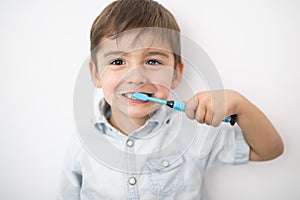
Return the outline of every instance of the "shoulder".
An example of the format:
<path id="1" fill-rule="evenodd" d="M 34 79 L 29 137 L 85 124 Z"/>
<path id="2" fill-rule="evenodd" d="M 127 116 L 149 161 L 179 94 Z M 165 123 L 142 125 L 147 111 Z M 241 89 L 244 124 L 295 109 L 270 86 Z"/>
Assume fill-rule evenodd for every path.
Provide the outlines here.
<path id="1" fill-rule="evenodd" d="M 78 135 L 74 135 L 70 140 L 68 145 L 68 149 L 66 155 L 67 158 L 66 159 L 72 162 L 75 162 L 80 156 L 84 152 L 84 148 L 82 144 L 81 140 Z"/>

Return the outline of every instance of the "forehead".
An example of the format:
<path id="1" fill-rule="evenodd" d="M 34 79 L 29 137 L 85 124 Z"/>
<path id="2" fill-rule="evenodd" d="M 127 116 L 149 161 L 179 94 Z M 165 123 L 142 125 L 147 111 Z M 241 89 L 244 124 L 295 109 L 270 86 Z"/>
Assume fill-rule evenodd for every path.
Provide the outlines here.
<path id="1" fill-rule="evenodd" d="M 178 42 L 173 39 L 174 37 L 170 36 L 171 31 L 160 31 L 162 30 L 156 31 L 142 30 L 132 30 L 128 31 L 109 37 L 105 38 L 97 47 L 97 57 L 101 55 L 101 57 L 109 52 L 131 52 L 143 49 L 154 49 L 168 52 L 172 53 L 176 53 L 176 50 L 172 47 L 177 46 L 171 43 Z"/>

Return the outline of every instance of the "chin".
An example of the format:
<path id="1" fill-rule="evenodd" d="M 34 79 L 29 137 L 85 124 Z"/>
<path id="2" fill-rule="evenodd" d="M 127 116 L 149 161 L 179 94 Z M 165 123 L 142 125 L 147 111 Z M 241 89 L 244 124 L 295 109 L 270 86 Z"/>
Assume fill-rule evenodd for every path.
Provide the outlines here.
<path id="1" fill-rule="evenodd" d="M 145 118 L 149 118 L 153 112 L 157 110 L 160 107 L 152 107 L 149 109 L 150 108 L 146 109 L 138 109 L 136 108 L 128 109 L 128 113 L 127 113 L 130 118 L 141 118 L 141 119 Z"/>

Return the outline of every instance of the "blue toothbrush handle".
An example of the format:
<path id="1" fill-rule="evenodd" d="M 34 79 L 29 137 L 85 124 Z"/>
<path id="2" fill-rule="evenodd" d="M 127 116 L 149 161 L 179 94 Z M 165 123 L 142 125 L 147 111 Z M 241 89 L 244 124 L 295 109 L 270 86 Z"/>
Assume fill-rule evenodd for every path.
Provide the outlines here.
<path id="1" fill-rule="evenodd" d="M 185 104 L 184 102 L 174 101 L 166 101 L 165 105 L 166 105 L 176 110 L 184 112 L 185 110 Z"/>
<path id="2" fill-rule="evenodd" d="M 184 102 L 174 101 L 174 104 L 173 109 L 180 111 L 183 111 L 184 113 L 185 109 L 185 103 Z"/>
<path id="3" fill-rule="evenodd" d="M 237 115 L 235 114 L 233 115 L 232 115 L 228 117 L 223 120 L 224 122 L 229 123 L 233 126 L 236 122 L 237 118 Z"/>
<path id="4" fill-rule="evenodd" d="M 161 104 L 163 104 L 163 105 L 167 103 L 167 101 L 160 99 L 149 97 L 147 95 L 147 100 L 150 101 Z"/>

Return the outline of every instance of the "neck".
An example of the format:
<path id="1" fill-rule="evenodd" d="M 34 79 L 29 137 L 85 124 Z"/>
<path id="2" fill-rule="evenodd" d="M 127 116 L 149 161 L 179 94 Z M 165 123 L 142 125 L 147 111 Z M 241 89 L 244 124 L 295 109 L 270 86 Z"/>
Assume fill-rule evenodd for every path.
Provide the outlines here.
<path id="1" fill-rule="evenodd" d="M 134 131 L 144 125 L 149 117 L 139 118 L 131 118 L 127 116 L 121 116 L 115 117 L 114 113 L 112 111 L 111 117 L 110 115 L 109 121 L 115 128 L 125 135 L 129 135 Z"/>

